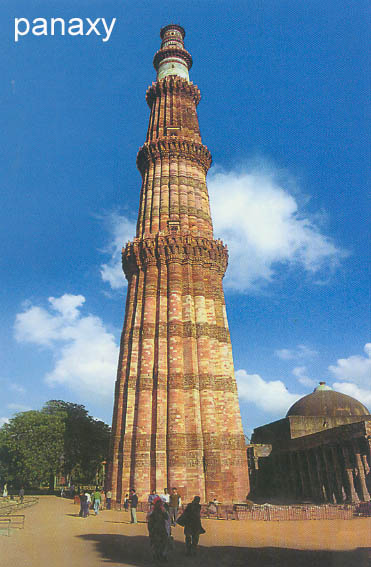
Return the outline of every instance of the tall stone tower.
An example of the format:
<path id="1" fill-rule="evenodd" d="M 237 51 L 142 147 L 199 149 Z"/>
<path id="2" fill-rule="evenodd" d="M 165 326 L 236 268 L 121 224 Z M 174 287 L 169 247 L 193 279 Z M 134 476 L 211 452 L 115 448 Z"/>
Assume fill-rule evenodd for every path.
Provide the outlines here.
<path id="1" fill-rule="evenodd" d="M 111 454 L 108 480 L 115 500 L 120 500 L 130 487 L 135 487 L 140 500 L 144 500 L 152 489 L 162 491 L 164 487 L 177 487 L 185 502 L 198 494 L 204 502 L 215 497 L 222 501 L 237 501 L 245 498 L 248 491 L 247 457 L 238 401 L 222 282 L 227 265 L 228 256 L 226 248 L 220 240 L 214 240 L 206 178 L 211 162 L 210 152 L 201 140 L 196 109 L 200 96 L 199 89 L 188 79 L 193 57 L 184 48 L 184 29 L 178 25 L 168 25 L 161 30 L 162 44 L 153 61 L 158 80 L 147 89 L 146 98 L 150 111 L 147 137 L 137 156 L 137 166 L 143 178 L 136 236 L 123 250 L 123 269 L 128 281 L 125 321 L 123 329 L 115 394 Z"/>

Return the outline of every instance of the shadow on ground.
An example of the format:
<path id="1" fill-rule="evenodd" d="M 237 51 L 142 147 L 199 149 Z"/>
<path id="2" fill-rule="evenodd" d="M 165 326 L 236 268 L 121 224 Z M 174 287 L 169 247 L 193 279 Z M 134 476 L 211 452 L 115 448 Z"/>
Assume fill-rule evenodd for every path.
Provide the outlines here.
<path id="1" fill-rule="evenodd" d="M 210 547 L 199 546 L 196 557 L 186 557 L 184 544 L 175 541 L 174 549 L 169 555 L 168 566 L 186 567 L 370 567 L 371 548 L 360 548 L 350 551 L 322 551 L 289 549 L 269 547 L 263 548 L 234 547 L 230 546 Z M 147 567 L 153 564 L 148 538 L 143 536 L 127 536 L 115 534 L 84 534 L 76 537 L 86 540 L 95 542 L 96 549 L 102 558 L 102 563 L 111 563 L 118 567 L 120 566 Z"/>

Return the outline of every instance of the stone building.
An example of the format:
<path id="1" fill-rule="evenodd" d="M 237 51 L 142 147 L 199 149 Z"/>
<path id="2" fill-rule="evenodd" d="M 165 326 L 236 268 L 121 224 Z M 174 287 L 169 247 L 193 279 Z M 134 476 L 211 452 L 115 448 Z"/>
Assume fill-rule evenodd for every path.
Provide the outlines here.
<path id="1" fill-rule="evenodd" d="M 371 487 L 370 469 L 371 465 L 371 416 L 366 407 L 354 398 L 334 391 L 322 381 L 314 392 L 300 399 L 289 410 L 285 418 L 255 429 L 248 450 L 253 495 L 273 499 L 284 499 L 288 501 L 305 501 L 339 503 L 348 502 L 370 501 Z"/>
<path id="2" fill-rule="evenodd" d="M 136 237 L 123 248 L 123 267 L 128 283 L 125 319 L 122 335 L 115 395 L 111 455 L 108 471 L 108 483 L 116 500 L 120 501 L 131 486 L 143 501 L 152 489 L 162 491 L 164 487 L 176 486 L 185 501 L 198 494 L 203 502 L 211 500 L 236 501 L 244 499 L 249 489 L 246 450 L 240 415 L 222 283 L 228 260 L 227 250 L 221 241 L 214 239 L 206 177 L 211 161 L 210 152 L 201 139 L 196 109 L 200 99 L 200 90 L 188 78 L 193 59 L 184 46 L 184 29 L 177 25 L 168 25 L 161 30 L 162 43 L 153 60 L 158 79 L 147 89 L 146 98 L 150 111 L 146 141 L 138 152 L 137 166 L 142 176 L 142 183 Z"/>

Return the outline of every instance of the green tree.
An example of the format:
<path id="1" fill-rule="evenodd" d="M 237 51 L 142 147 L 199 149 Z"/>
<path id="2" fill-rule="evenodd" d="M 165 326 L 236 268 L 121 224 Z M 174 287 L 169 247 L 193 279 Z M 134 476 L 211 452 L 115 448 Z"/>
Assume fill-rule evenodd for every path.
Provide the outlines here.
<path id="1" fill-rule="evenodd" d="M 7 481 L 16 486 L 22 485 L 34 486 L 49 482 L 60 469 L 60 458 L 63 453 L 65 425 L 65 417 L 62 413 L 50 415 L 37 411 L 26 411 L 18 414 L 0 429 L 0 472 L 3 482 Z"/>
<path id="2" fill-rule="evenodd" d="M 42 410 L 44 414 L 57 416 L 59 415 L 63 416 L 65 425 L 63 454 L 64 458 L 63 468 L 66 475 L 75 482 L 95 482 L 97 471 L 102 468 L 102 462 L 107 459 L 109 450 L 110 432 L 110 427 L 102 421 L 97 420 L 90 416 L 84 406 L 60 400 L 50 400 L 44 406 Z"/>

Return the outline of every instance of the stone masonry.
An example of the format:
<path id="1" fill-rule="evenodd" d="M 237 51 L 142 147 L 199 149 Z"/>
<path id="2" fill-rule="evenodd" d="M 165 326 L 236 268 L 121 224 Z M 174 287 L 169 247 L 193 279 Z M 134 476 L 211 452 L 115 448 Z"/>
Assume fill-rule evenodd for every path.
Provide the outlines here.
<path id="1" fill-rule="evenodd" d="M 151 110 L 146 140 L 138 152 L 137 165 L 143 179 L 136 236 L 123 250 L 123 267 L 128 283 L 125 318 L 122 336 L 115 395 L 111 452 L 108 474 L 108 483 L 116 500 L 120 502 L 131 487 L 135 488 L 140 500 L 145 501 L 151 490 L 162 491 L 164 487 L 176 487 L 185 502 L 199 495 L 204 502 L 215 498 L 222 502 L 243 501 L 249 491 L 246 448 L 241 421 L 222 283 L 228 260 L 227 249 L 220 240 L 214 240 L 206 178 L 211 162 L 210 152 L 201 140 L 196 109 L 200 99 L 199 89 L 189 80 L 188 71 L 192 64 L 192 57 L 184 48 L 184 29 L 177 25 L 168 25 L 161 30 L 162 46 L 153 58 L 158 80 L 147 89 L 146 100 Z"/>

